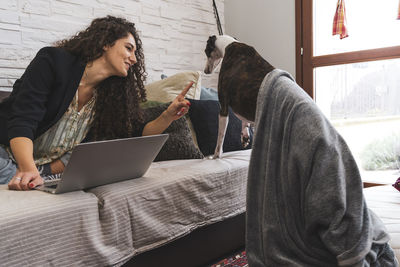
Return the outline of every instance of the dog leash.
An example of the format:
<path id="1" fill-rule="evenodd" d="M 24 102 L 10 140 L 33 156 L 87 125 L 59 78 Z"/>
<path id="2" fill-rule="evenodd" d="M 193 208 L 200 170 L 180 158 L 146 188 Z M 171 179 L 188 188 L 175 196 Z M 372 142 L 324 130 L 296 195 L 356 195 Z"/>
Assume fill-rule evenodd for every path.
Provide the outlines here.
<path id="1" fill-rule="evenodd" d="M 216 0 L 213 0 L 214 15 L 217 23 L 217 27 L 218 29 L 219 35 L 223 35 L 223 32 L 219 17 L 217 7 L 215 1 Z"/>

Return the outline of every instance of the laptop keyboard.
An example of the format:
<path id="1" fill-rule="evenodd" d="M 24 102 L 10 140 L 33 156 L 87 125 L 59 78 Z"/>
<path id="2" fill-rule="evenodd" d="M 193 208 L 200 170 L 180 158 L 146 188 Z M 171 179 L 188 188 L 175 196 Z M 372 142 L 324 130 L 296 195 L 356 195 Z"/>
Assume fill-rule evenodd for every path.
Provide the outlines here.
<path id="1" fill-rule="evenodd" d="M 60 180 L 61 180 L 62 173 L 57 173 L 59 174 L 55 174 L 44 176 L 41 177 L 44 179 L 44 185 L 47 186 L 57 185 Z"/>

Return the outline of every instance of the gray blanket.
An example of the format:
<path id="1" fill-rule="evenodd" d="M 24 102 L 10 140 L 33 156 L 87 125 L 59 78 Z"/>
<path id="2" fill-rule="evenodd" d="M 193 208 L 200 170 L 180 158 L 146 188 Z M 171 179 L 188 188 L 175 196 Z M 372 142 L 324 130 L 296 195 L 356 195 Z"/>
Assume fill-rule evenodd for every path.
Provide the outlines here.
<path id="1" fill-rule="evenodd" d="M 247 196 L 247 234 L 246 247 L 250 266 L 398 266 L 392 250 L 388 244 L 389 238 L 382 223 L 373 212 L 368 209 L 364 200 L 360 175 L 355 161 L 345 142 L 324 116 L 312 100 L 293 80 L 289 73 L 279 70 L 274 70 L 265 77 L 259 92 L 257 103 L 255 136 L 249 169 Z"/>

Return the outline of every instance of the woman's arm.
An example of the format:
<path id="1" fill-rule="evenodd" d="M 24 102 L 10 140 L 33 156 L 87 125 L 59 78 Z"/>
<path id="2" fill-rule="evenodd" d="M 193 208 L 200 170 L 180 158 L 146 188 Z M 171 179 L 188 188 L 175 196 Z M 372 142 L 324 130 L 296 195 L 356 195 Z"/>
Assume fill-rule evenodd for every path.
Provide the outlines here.
<path id="1" fill-rule="evenodd" d="M 193 82 L 190 82 L 185 89 L 183 89 L 181 93 L 177 96 L 167 109 L 160 116 L 154 120 L 146 124 L 143 130 L 142 136 L 160 134 L 165 131 L 168 127 L 173 121 L 178 119 L 185 115 L 188 111 L 190 104 L 190 102 L 184 98 L 186 94 L 189 90 L 193 84 Z"/>
<path id="2" fill-rule="evenodd" d="M 62 173 L 64 170 L 65 166 L 63 162 L 61 161 L 63 160 L 57 159 L 50 163 L 51 174 L 55 174 Z"/>
<path id="3" fill-rule="evenodd" d="M 17 137 L 10 140 L 10 146 L 18 166 L 16 174 L 12 179 L 8 185 L 9 189 L 20 190 L 28 190 L 38 185 L 43 184 L 43 180 L 40 175 L 35 165 L 33 157 L 33 143 L 31 139 L 24 137 Z"/>
<path id="4" fill-rule="evenodd" d="M 71 152 L 67 152 L 59 158 L 52 161 L 52 162 L 44 164 L 40 166 L 38 166 L 38 170 L 39 170 L 41 176 L 45 179 L 47 175 L 59 174 L 64 172 L 65 166 L 67 166 L 68 162 L 70 158 Z"/>
<path id="5" fill-rule="evenodd" d="M 18 166 L 17 172 L 8 185 L 10 189 L 19 190 L 27 190 L 43 183 L 43 181 L 34 163 L 33 154 L 33 144 L 34 134 L 40 121 L 43 119 L 46 111 L 46 102 L 55 79 L 53 59 L 52 55 L 54 48 L 47 47 L 40 50 L 31 62 L 20 79 L 16 81 L 13 88 L 16 96 L 10 109 L 7 124 L 7 133 L 12 151 Z"/>
<path id="6" fill-rule="evenodd" d="M 151 135 L 160 134 L 165 131 L 165 130 L 172 122 L 173 121 L 169 115 L 168 115 L 165 110 L 159 117 L 152 121 L 146 124 L 143 130 L 142 136 L 143 135 L 144 136 Z"/>
<path id="7" fill-rule="evenodd" d="M 21 78 L 14 84 L 13 91 L 15 91 L 15 95 L 12 106 L 8 112 L 7 127 L 7 134 L 10 140 L 17 137 L 26 137 L 33 140 L 38 126 L 44 117 L 47 110 L 46 104 L 48 100 L 48 96 L 51 92 L 56 76 L 55 72 L 54 59 L 55 48 L 47 47 L 41 49 L 30 63 Z"/>

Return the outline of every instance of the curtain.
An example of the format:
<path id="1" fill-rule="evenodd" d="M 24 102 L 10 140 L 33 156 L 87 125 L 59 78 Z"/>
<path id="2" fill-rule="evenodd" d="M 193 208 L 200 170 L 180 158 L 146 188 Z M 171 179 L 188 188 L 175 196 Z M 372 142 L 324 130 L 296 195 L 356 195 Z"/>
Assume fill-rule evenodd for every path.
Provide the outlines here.
<path id="1" fill-rule="evenodd" d="M 338 0 L 336 12 L 334 17 L 333 26 L 333 31 L 332 35 L 335 35 L 340 34 L 340 39 L 342 39 L 349 36 L 348 35 L 347 25 L 345 7 L 344 0 Z"/>

